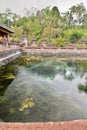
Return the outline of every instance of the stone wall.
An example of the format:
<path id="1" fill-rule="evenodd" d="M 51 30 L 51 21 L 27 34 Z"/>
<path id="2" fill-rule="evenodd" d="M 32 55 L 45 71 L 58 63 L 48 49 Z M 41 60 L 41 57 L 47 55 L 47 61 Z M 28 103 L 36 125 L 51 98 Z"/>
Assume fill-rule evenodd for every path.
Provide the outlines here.
<path id="1" fill-rule="evenodd" d="M 85 49 L 78 49 L 80 50 L 74 49 L 73 50 L 67 49 L 24 49 L 23 52 L 18 49 L 13 49 L 15 50 L 3 51 L 5 52 L 0 52 L 0 67 L 3 65 L 5 65 L 18 57 L 23 53 L 24 54 L 35 55 L 50 56 L 57 56 L 61 58 L 63 58 L 70 57 L 68 58 L 72 57 L 87 58 L 87 50 Z"/>
<path id="2" fill-rule="evenodd" d="M 8 63 L 14 60 L 19 57 L 22 53 L 21 51 L 17 49 L 18 50 L 12 50 L 8 51 L 0 52 L 0 67 L 7 64 Z"/>
<path id="3" fill-rule="evenodd" d="M 74 49 L 75 50 L 65 49 L 27 49 L 23 51 L 25 53 L 23 54 L 37 55 L 51 56 L 55 56 L 64 57 L 73 57 L 71 56 L 75 57 L 79 57 L 77 56 L 82 57 L 87 57 L 87 50 L 83 49 L 78 49 L 80 50 Z"/>

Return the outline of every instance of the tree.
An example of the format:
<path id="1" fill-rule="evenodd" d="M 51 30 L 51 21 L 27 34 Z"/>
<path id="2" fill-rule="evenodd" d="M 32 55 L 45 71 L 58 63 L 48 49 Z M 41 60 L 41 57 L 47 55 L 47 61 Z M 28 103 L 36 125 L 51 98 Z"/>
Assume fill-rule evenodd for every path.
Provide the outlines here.
<path id="1" fill-rule="evenodd" d="M 69 11 L 66 12 L 64 17 L 68 25 L 69 24 L 71 26 L 77 25 L 81 25 L 85 23 L 82 22 L 86 19 L 83 18 L 85 18 L 86 10 L 85 5 L 84 7 L 83 3 L 82 3 L 75 5 L 70 8 Z M 83 21 L 83 19 L 84 19 L 84 20 Z"/>
<path id="2" fill-rule="evenodd" d="M 59 18 L 60 17 L 60 13 L 58 8 L 55 6 L 51 9 L 52 16 L 55 17 Z"/>
<path id="3" fill-rule="evenodd" d="M 33 22 L 31 17 L 31 20 L 29 22 L 29 35 L 31 40 L 34 39 L 38 40 L 39 39 L 41 38 L 41 35 L 43 31 L 43 28 L 41 24 L 39 24 L 39 20 L 36 18 L 35 17 Z"/>
<path id="4" fill-rule="evenodd" d="M 14 39 L 14 40 L 19 41 L 21 40 L 23 32 L 22 28 L 16 26 L 12 26 L 12 30 L 14 31 L 14 34 L 12 35 Z"/>
<path id="5" fill-rule="evenodd" d="M 7 25 L 8 27 L 12 27 L 10 26 L 15 25 L 16 21 L 18 21 L 20 17 L 18 14 L 12 12 L 11 9 L 7 8 L 6 9 L 4 13 L 0 13 L 0 22 Z"/>
<path id="6" fill-rule="evenodd" d="M 85 14 L 83 16 L 82 22 L 84 26 L 87 26 L 87 12 L 85 12 Z"/>

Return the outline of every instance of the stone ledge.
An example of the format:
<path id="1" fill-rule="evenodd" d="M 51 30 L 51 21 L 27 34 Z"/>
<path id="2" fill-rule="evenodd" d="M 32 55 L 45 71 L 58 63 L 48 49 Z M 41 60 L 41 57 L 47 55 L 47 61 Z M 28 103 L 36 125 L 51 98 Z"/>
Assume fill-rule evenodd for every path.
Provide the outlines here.
<path id="1" fill-rule="evenodd" d="M 87 130 L 87 120 L 83 121 L 85 120 L 81 120 L 79 121 L 74 121 L 60 122 L 49 122 L 45 123 L 41 122 L 35 123 L 7 123 L 1 122 L 0 125 L 0 130 Z"/>

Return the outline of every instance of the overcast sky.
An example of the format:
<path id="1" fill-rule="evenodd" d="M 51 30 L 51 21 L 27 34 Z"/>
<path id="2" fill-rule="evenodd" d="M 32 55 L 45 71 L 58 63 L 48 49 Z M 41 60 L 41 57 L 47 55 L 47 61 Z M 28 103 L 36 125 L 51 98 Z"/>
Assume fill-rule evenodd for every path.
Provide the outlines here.
<path id="1" fill-rule="evenodd" d="M 72 5 L 75 5 L 80 3 L 84 3 L 84 5 L 86 8 L 87 10 L 87 0 L 0 0 L 0 12 L 6 11 L 4 10 L 7 8 L 9 8 L 14 12 L 18 14 L 22 14 L 24 9 L 24 8 L 31 9 L 31 7 L 38 8 L 36 9 L 41 9 L 46 7 L 49 6 L 54 7 L 52 6 L 57 6 L 59 8 L 60 12 L 64 12 L 68 10 Z"/>

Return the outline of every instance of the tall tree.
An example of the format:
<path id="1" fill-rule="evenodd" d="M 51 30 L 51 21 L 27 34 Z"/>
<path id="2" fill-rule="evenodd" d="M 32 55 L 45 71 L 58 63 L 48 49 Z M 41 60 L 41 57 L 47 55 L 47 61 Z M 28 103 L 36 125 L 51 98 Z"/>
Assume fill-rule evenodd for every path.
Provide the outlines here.
<path id="1" fill-rule="evenodd" d="M 70 8 L 69 11 L 66 12 L 65 17 L 66 21 L 68 24 L 73 26 L 74 25 L 80 25 L 85 24 L 83 22 L 85 19 L 86 9 L 84 5 L 82 4 L 84 3 L 80 3 L 80 4 L 75 5 Z M 84 19 L 84 20 L 83 21 L 83 19 Z"/>

